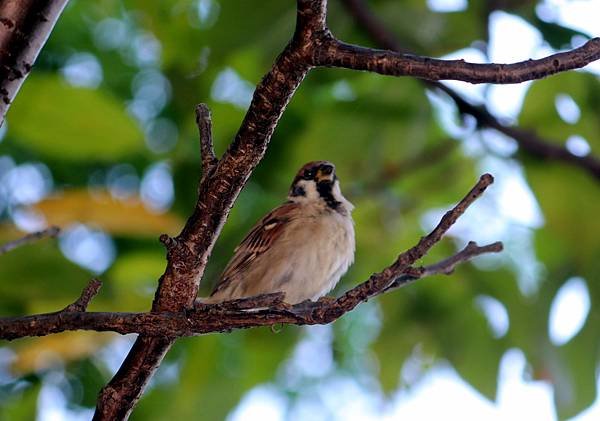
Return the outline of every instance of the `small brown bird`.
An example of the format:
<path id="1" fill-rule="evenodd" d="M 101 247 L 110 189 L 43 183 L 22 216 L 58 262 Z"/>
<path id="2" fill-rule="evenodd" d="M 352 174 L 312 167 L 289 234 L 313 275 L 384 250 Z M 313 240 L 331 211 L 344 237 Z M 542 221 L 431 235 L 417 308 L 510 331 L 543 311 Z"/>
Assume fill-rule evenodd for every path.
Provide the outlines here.
<path id="1" fill-rule="evenodd" d="M 301 168 L 294 179 L 289 192 L 288 201 L 271 211 L 256 224 L 235 251 L 209 298 L 200 299 L 205 303 L 215 303 L 240 298 L 281 291 L 285 293 L 284 302 L 295 304 L 307 300 L 315 300 L 332 290 L 353 261 L 355 248 L 354 228 L 351 213 L 353 206 L 341 193 L 334 165 L 326 161 L 308 162 Z"/>

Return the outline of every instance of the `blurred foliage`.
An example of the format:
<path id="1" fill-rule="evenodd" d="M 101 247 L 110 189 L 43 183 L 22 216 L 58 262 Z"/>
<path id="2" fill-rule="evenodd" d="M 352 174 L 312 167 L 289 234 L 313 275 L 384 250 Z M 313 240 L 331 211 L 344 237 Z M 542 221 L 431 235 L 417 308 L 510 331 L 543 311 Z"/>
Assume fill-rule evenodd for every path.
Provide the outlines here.
<path id="1" fill-rule="evenodd" d="M 176 234 L 193 206 L 200 172 L 197 133 L 193 113 L 195 103 L 207 102 L 212 110 L 216 151 L 221 154 L 237 132 L 252 90 L 293 33 L 295 13 L 293 1 L 236 2 L 211 0 L 117 1 L 90 2 L 71 0 L 8 115 L 0 147 L 0 242 L 20 237 L 21 229 L 40 219 L 66 228 L 81 223 L 108 234 L 117 256 L 100 276 L 106 283 L 90 310 L 143 311 L 149 307 L 166 259 L 157 238 L 160 233 Z M 507 254 L 487 260 L 487 265 L 462 265 L 451 278 L 434 277 L 363 306 L 334 324 L 329 348 L 334 363 L 327 373 L 304 381 L 290 380 L 289 365 L 299 340 L 305 340 L 308 330 L 286 325 L 278 335 L 267 328 L 180 340 L 172 350 L 131 418 L 137 420 L 162 420 L 168 418 L 223 419 L 246 392 L 268 381 L 294 403 L 308 384 L 338 374 L 379 379 L 377 389 L 385 394 L 414 385 L 438 361 L 448 361 L 466 381 L 489 399 L 495 399 L 500 360 L 508 349 L 521 348 L 527 359 L 530 378 L 549 381 L 554 387 L 559 418 L 576 415 L 596 398 L 595 373 L 600 355 L 600 265 L 599 184 L 581 170 L 520 155 L 526 181 L 537 199 L 545 222 L 540 226 L 506 225 L 503 236 L 510 240 L 516 226 L 532 238 L 530 266 L 538 267 L 535 290 L 525 293 L 519 280 L 525 268 Z M 426 230 L 424 215 L 447 208 L 464 195 L 495 151 L 460 147 L 467 137 L 452 139 L 420 82 L 349 71 L 318 69 L 309 74 L 281 119 L 266 156 L 237 201 L 212 255 L 201 292 L 207 293 L 242 236 L 260 216 L 283 200 L 295 169 L 310 159 L 329 159 L 336 163 L 345 193 L 356 206 L 357 260 L 337 291 L 350 287 L 391 262 L 399 251 L 413 245 Z M 109 334 L 75 332 L 2 344 L 0 356 L 0 420 L 33 419 L 41 390 L 51 373 L 64 373 L 59 385 L 70 409 L 92 408 L 99 388 L 111 377 L 126 349 Z M 77 259 L 78 253 L 103 253 L 88 242 L 69 254 L 67 233 L 58 240 L 44 240 L 0 256 L 0 313 L 10 315 L 58 310 L 73 301 L 94 271 Z M 574 72 L 531 83 L 519 119 L 521 125 L 561 144 L 574 135 L 583 137 L 596 155 L 600 155 L 600 86 L 597 75 Z M 483 2 L 470 2 L 465 12 L 431 13 L 424 0 L 371 2 L 374 9 L 396 33 L 402 44 L 418 53 L 437 56 L 480 43 L 488 37 Z M 548 315 L 557 290 L 573 275 L 586 279 L 592 307 L 582 330 L 564 346 L 553 345 L 548 336 Z M 589 35 L 539 18 L 533 2 L 508 3 L 506 11 L 529 21 L 553 48 L 569 46 L 573 37 Z M 330 2 L 329 26 L 345 41 L 373 45 L 337 1 Z M 507 333 L 497 336 L 476 301 L 482 296 L 494 298 L 506 308 L 511 323 Z M 581 113 L 576 123 L 566 123 L 557 113 L 555 102 L 558 94 L 570 95 Z M 427 263 L 448 256 L 466 239 L 456 229 L 455 240 L 445 239 L 427 258 Z M 497 203 L 478 215 L 481 231 L 502 216 Z M 485 242 L 476 228 L 468 239 Z M 404 172 L 402 163 L 422 162 Z M 326 354 L 311 354 L 315 366 Z M 455 109 L 449 119 L 462 126 Z M 434 156 L 431 151 L 457 144 Z M 420 369 L 406 374 L 416 361 Z M 488 195 L 499 200 L 494 186 Z"/>
<path id="2" fill-rule="evenodd" d="M 117 161 L 133 154 L 143 152 L 142 134 L 132 117 L 122 112 L 122 105 L 101 90 L 76 88 L 69 85 L 59 77 L 46 75 L 41 77 L 34 74 L 20 92 L 10 119 L 13 126 L 12 132 L 16 141 L 22 143 L 25 148 L 43 157 L 47 156 L 59 160 L 99 160 L 111 162 Z M 92 119 L 74 118 L 80 111 L 85 109 L 99 117 Z M 52 101 L 39 101 L 39 97 L 52 98 Z M 41 124 L 29 124 L 35 120 Z"/>

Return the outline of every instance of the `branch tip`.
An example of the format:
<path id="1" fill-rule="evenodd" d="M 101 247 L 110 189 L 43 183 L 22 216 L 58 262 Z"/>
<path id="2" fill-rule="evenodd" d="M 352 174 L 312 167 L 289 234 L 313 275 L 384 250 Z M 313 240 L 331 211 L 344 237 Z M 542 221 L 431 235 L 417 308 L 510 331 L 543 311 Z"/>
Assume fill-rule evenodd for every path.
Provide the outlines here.
<path id="1" fill-rule="evenodd" d="M 491 185 L 495 181 L 493 175 L 492 175 L 488 173 L 484 173 L 480 178 L 481 181 L 487 185 Z"/>
<path id="2" fill-rule="evenodd" d="M 79 298 L 73 303 L 64 308 L 61 312 L 85 312 L 88 306 L 91 301 L 97 294 L 102 286 L 102 282 L 97 278 L 93 278 L 84 289 L 81 294 Z"/>
<path id="3" fill-rule="evenodd" d="M 159 241 L 164 245 L 168 252 L 169 251 L 177 244 L 177 241 L 173 238 L 166 234 L 161 234 L 159 238 Z"/>
<path id="4" fill-rule="evenodd" d="M 46 238 L 56 238 L 60 234 L 61 230 L 58 226 L 52 226 L 48 228 L 40 231 L 27 234 L 24 236 L 15 240 L 6 243 L 0 246 L 0 255 L 4 254 L 16 248 L 26 244 L 32 243 L 41 239 Z"/>
<path id="5" fill-rule="evenodd" d="M 215 155 L 212 136 L 212 125 L 210 109 L 206 104 L 201 103 L 196 106 L 195 112 L 196 114 L 196 122 L 198 127 L 200 140 L 200 146 L 202 165 L 202 179 L 206 178 L 207 175 L 211 173 L 218 163 L 218 159 Z"/>

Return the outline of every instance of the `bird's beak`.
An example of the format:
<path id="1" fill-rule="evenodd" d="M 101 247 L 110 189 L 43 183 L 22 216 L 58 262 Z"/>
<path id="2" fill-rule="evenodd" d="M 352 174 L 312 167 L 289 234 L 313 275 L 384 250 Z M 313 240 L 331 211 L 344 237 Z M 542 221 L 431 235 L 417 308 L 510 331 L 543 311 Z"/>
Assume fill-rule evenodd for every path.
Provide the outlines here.
<path id="1" fill-rule="evenodd" d="M 319 182 L 332 182 L 335 178 L 335 168 L 333 165 L 329 164 L 325 164 L 321 165 L 317 172 L 316 178 L 318 183 Z"/>

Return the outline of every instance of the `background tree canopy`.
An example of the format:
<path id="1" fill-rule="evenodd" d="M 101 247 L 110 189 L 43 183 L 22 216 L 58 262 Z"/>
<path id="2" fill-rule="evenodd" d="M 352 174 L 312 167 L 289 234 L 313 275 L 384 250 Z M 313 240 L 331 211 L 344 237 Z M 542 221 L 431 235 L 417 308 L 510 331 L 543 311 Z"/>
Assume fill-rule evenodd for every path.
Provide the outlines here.
<path id="1" fill-rule="evenodd" d="M 364 406 L 353 411 L 382 416 L 381 402 L 398 400 L 429 376 L 451 368 L 482 395 L 494 401 L 498 395 L 501 361 L 522 361 L 518 376 L 551 387 L 557 414 L 560 419 L 575 416 L 595 401 L 600 339 L 600 181 L 580 167 L 521 153 L 513 139 L 479 125 L 471 115 L 462 115 L 449 96 L 412 78 L 392 78 L 347 70 L 317 69 L 309 74 L 285 112 L 266 155 L 238 199 L 212 255 L 205 279 L 215 281 L 242 237 L 261 215 L 283 201 L 296 169 L 308 160 L 325 159 L 335 162 L 345 192 L 356 207 L 357 259 L 337 290 L 347 289 L 388 264 L 436 223 L 441 214 L 469 189 L 480 172 L 493 172 L 497 182 L 427 257 L 427 262 L 442 259 L 473 239 L 483 243 L 503 239 L 506 252 L 460 266 L 452 277 L 429 279 L 361 306 L 330 326 L 306 328 L 286 326 L 276 333 L 266 328 L 179 340 L 167 357 L 131 418 L 138 420 L 239 418 L 253 403 L 263 402 L 291 419 L 348 419 L 341 407 L 351 400 Z M 71 303 L 89 277 L 99 275 L 106 285 L 89 309 L 107 311 L 146 311 L 166 261 L 157 235 L 177 233 L 195 203 L 200 158 L 193 112 L 196 102 L 207 102 L 212 110 L 216 153 L 223 153 L 240 125 L 256 84 L 288 41 L 294 28 L 295 12 L 293 1 L 242 1 L 192 0 L 87 2 L 71 0 L 9 112 L 0 136 L 0 243 L 52 223 L 65 228 L 58 241 L 46 240 L 0 255 L 0 313 L 4 316 L 53 311 Z M 458 2 L 381 0 L 368 3 L 403 47 L 420 54 L 502 62 L 520 60 L 579 45 L 594 34 L 562 22 L 564 11 L 582 2 Z M 100 388 L 113 376 L 132 340 L 106 333 L 72 332 L 2 344 L 0 351 L 0 420 L 46 419 L 52 413 L 88 418 Z M 469 86 L 457 82 L 447 83 L 474 104 L 486 103 L 506 126 L 516 124 L 579 155 L 600 154 L 600 74 L 598 66 L 516 86 Z M 376 44 L 349 13 L 345 2 L 331 1 L 328 25 L 340 39 L 363 45 Z M 213 284 L 204 282 L 201 295 L 207 294 Z"/>

